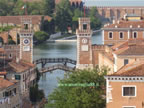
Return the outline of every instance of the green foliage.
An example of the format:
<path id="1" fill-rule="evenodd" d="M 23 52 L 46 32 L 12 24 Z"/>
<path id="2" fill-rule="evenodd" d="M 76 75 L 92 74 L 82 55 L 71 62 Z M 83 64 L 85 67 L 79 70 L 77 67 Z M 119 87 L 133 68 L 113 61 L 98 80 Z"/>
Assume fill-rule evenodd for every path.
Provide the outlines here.
<path id="1" fill-rule="evenodd" d="M 11 30 L 11 29 L 15 27 L 13 26 L 7 26 L 3 27 L 0 27 L 0 32 L 3 32 Z"/>
<path id="2" fill-rule="evenodd" d="M 21 0 L 10 0 L 12 1 L 8 0 L 0 0 L 0 16 L 13 15 L 24 15 L 24 13 L 25 13 L 23 9 L 21 9 L 23 5 L 24 7 L 25 3 L 27 7 L 27 11 L 29 15 L 39 15 L 44 14 L 44 7 L 43 9 L 44 5 L 44 2 L 26 2 L 26 3 Z"/>
<path id="3" fill-rule="evenodd" d="M 33 103 L 41 101 L 45 96 L 44 97 L 44 93 L 43 90 L 39 90 L 38 87 L 38 85 L 34 85 L 36 86 L 30 87 L 30 99 Z"/>
<path id="4" fill-rule="evenodd" d="M 72 30 L 75 31 L 78 27 L 78 20 L 79 18 L 84 16 L 84 14 L 82 10 L 78 8 L 77 8 L 75 9 L 74 10 L 74 11 L 72 19 Z"/>
<path id="5" fill-rule="evenodd" d="M 97 66 L 95 69 L 91 70 L 77 70 L 73 72 L 66 75 L 63 79 L 58 82 L 61 84 L 88 84 L 93 83 L 96 85 L 92 87 L 88 86 L 83 86 L 85 87 L 79 86 L 60 86 L 54 90 L 54 91 L 48 98 L 48 102 L 45 107 L 46 108 L 105 108 L 105 97 L 104 99 L 105 93 L 105 87 L 106 81 L 105 83 L 104 74 L 105 76 L 108 70 L 109 69 L 102 67 L 104 68 L 99 69 Z"/>
<path id="6" fill-rule="evenodd" d="M 94 7 L 90 10 L 89 15 L 91 22 L 91 28 L 94 29 L 99 29 L 101 27 L 101 23 L 100 19 L 96 17 L 97 11 L 96 7 Z"/>
<path id="7" fill-rule="evenodd" d="M 48 32 L 46 33 L 51 34 L 55 32 L 55 21 L 52 19 L 51 21 L 45 20 L 42 18 L 41 31 Z"/>
<path id="8" fill-rule="evenodd" d="M 56 7 L 56 14 L 55 19 L 56 25 L 57 29 L 56 27 L 57 30 L 62 32 L 66 32 L 68 27 L 71 27 L 72 23 L 72 12 L 69 0 L 62 0 Z"/>
<path id="9" fill-rule="evenodd" d="M 44 3 L 45 12 L 44 10 L 45 15 L 47 15 L 52 16 L 55 8 L 55 0 L 45 0 L 45 5 Z"/>
<path id="10" fill-rule="evenodd" d="M 49 34 L 45 33 L 47 32 L 41 31 L 37 31 L 39 32 L 35 32 L 34 36 L 34 40 L 38 41 L 40 43 L 44 42 L 45 40 L 49 39 Z"/>

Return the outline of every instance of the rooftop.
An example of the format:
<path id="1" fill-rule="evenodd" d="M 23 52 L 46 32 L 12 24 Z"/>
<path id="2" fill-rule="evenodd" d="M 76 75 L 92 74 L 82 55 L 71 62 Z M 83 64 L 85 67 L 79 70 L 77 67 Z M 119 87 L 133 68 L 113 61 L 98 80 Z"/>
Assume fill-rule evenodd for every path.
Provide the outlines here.
<path id="1" fill-rule="evenodd" d="M 21 24 L 21 18 L 26 16 L 0 16 L 0 23 L 10 23 L 17 24 Z M 32 24 L 39 24 L 42 18 L 42 15 L 28 15 L 28 17 L 32 18 Z M 44 16 L 44 19 L 50 21 L 51 19 L 52 18 L 48 16 Z"/>
<path id="2" fill-rule="evenodd" d="M 0 78 L 0 89 L 6 88 L 15 84 L 15 83 L 10 81 L 3 78 Z"/>
<path id="3" fill-rule="evenodd" d="M 129 39 L 128 41 L 121 43 L 112 47 L 113 51 L 114 54 L 121 55 L 139 55 L 144 56 L 144 40 L 142 39 Z"/>
<path id="4" fill-rule="evenodd" d="M 14 72 L 20 73 L 32 68 L 36 66 L 33 64 L 22 61 L 21 61 L 17 63 L 14 61 L 13 61 L 9 63 L 9 65 L 12 69 Z"/>
<path id="5" fill-rule="evenodd" d="M 103 29 L 114 28 L 144 28 L 144 21 L 143 20 L 137 21 L 131 21 L 119 20 L 121 21 L 115 21 L 113 24 L 109 24 L 105 25 Z"/>
<path id="6" fill-rule="evenodd" d="M 144 76 L 144 62 L 142 61 L 138 61 L 131 64 L 128 64 L 124 66 L 119 70 L 115 73 L 107 76 L 134 76 L 132 77 L 139 76 Z"/>

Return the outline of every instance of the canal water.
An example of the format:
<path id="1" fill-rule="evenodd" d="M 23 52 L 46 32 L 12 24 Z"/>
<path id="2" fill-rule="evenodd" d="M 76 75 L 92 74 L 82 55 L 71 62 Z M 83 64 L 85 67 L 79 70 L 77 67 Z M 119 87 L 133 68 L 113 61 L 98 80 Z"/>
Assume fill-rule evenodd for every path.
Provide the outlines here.
<path id="1" fill-rule="evenodd" d="M 76 60 L 76 42 L 57 42 L 55 43 L 45 43 L 38 45 L 34 47 L 34 60 L 41 58 L 57 58 L 66 57 L 71 59 Z M 44 75 L 40 78 L 39 85 L 40 89 L 43 89 L 46 97 L 47 99 L 47 97 L 54 89 L 55 88 L 58 86 L 58 80 L 59 78 L 62 79 L 64 75 L 64 71 L 60 70 L 56 70 L 51 73 L 47 72 L 46 74 L 42 74 Z M 101 32 L 99 32 L 95 34 L 92 38 L 92 44 L 100 44 L 102 43 Z M 49 64 L 47 65 L 51 65 L 53 64 Z"/>

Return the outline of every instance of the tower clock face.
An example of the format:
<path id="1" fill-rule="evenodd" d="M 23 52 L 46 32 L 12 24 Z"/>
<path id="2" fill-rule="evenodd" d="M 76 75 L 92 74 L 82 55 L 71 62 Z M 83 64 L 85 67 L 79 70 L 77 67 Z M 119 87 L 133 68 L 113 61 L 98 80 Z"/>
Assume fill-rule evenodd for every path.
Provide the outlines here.
<path id="1" fill-rule="evenodd" d="M 85 38 L 83 38 L 82 41 L 83 44 L 87 44 L 88 42 L 89 41 Z"/>
<path id="2" fill-rule="evenodd" d="M 26 39 L 23 40 L 24 45 L 28 45 L 30 42 L 30 40 L 26 38 Z"/>

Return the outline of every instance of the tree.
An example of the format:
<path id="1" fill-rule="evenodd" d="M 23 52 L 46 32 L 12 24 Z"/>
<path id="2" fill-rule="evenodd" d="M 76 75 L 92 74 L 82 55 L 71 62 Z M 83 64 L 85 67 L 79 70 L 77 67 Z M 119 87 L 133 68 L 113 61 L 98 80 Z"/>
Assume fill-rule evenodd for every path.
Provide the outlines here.
<path id="1" fill-rule="evenodd" d="M 91 22 L 91 28 L 94 29 L 99 29 L 101 27 L 101 23 L 100 19 L 96 17 L 97 11 L 96 7 L 94 7 L 90 10 L 89 15 Z"/>
<path id="2" fill-rule="evenodd" d="M 83 11 L 78 8 L 77 8 L 75 9 L 74 10 L 74 11 L 72 19 L 72 28 L 74 32 L 78 27 L 78 20 L 79 18 L 84 16 Z"/>
<path id="3" fill-rule="evenodd" d="M 34 40 L 35 40 L 39 43 L 41 43 L 48 39 L 49 39 L 49 35 L 45 32 L 43 31 L 37 31 L 39 32 L 35 32 L 34 36 Z"/>
<path id="4" fill-rule="evenodd" d="M 67 28 L 72 26 L 72 15 L 71 6 L 69 0 L 62 0 L 56 7 L 56 14 L 55 18 L 56 26 L 58 28 L 56 28 L 58 31 L 65 32 L 67 31 Z"/>
<path id="5" fill-rule="evenodd" d="M 57 87 L 51 95 L 49 95 L 48 99 L 48 103 L 46 104 L 46 108 L 105 108 L 105 97 L 104 99 L 105 93 L 105 87 L 106 81 L 105 83 L 104 74 L 105 76 L 109 68 L 103 68 L 99 69 L 97 66 L 95 69 L 91 70 L 77 70 L 71 73 L 69 73 L 61 80 L 59 80 L 59 85 L 62 85 Z M 82 85 L 83 83 L 83 87 Z"/>
<path id="6" fill-rule="evenodd" d="M 35 86 L 31 87 L 30 88 L 30 100 L 33 102 L 39 102 L 40 101 L 45 97 L 44 94 L 43 90 L 39 90 L 37 83 Z"/>
<path id="7" fill-rule="evenodd" d="M 44 8 L 45 12 L 45 16 L 46 15 L 52 16 L 53 13 L 55 8 L 55 0 L 45 0 Z"/>

